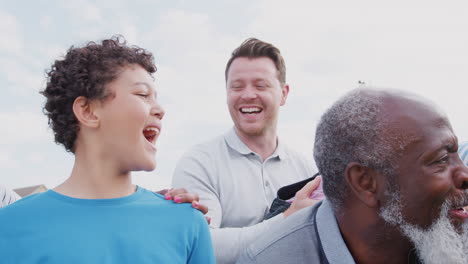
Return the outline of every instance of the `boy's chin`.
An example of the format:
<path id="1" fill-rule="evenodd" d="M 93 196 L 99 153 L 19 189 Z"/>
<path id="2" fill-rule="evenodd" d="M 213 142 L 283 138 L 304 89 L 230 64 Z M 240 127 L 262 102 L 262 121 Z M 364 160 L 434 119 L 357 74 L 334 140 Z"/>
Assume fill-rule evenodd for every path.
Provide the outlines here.
<path id="1" fill-rule="evenodd" d="M 144 171 L 149 172 L 155 170 L 156 166 L 156 162 L 154 161 L 150 162 L 147 162 L 143 164 L 139 164 L 139 166 L 132 171 Z"/>

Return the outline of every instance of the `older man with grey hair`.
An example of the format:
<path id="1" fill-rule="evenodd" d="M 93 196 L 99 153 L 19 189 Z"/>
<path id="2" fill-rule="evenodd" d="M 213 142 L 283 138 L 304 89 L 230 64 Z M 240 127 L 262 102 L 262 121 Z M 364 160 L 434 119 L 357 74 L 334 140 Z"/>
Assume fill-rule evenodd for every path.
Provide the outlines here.
<path id="1" fill-rule="evenodd" d="M 457 153 L 458 143 L 447 117 L 432 103 L 418 96 L 399 91 L 364 88 L 351 91 L 333 105 L 322 117 L 317 127 L 314 150 L 314 157 L 323 179 L 323 186 L 327 199 L 290 217 L 254 243 L 243 254 L 238 263 L 424 263 L 468 263 L 468 225 L 466 221 L 468 213 L 462 208 L 468 204 L 468 171 Z"/>

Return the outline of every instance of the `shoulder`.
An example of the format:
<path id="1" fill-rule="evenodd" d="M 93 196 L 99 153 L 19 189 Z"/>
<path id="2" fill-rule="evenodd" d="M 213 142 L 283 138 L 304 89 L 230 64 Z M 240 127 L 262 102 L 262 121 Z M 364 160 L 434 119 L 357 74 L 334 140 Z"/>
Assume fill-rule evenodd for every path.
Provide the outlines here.
<path id="1" fill-rule="evenodd" d="M 198 221 L 203 223 L 207 221 L 205 219 L 202 213 L 196 209 L 192 207 L 191 203 L 176 203 L 171 200 L 165 200 L 162 195 L 143 188 L 142 189 L 143 194 L 141 200 L 147 200 L 151 203 L 149 203 L 150 210 L 160 215 L 162 214 L 169 219 L 180 223 L 194 223 Z"/>
<path id="2" fill-rule="evenodd" d="M 47 192 L 42 192 L 44 193 L 39 193 L 28 196 L 17 201 L 7 206 L 0 209 L 0 219 L 4 217 L 8 217 L 10 219 L 20 219 L 28 218 L 28 215 L 33 215 L 37 212 L 43 210 L 47 208 L 48 201 Z"/>
<path id="3" fill-rule="evenodd" d="M 223 136 L 219 136 L 211 140 L 194 146 L 182 155 L 182 156 L 177 163 L 173 175 L 172 182 L 172 186 L 179 187 L 190 185 L 190 179 L 202 179 L 205 181 L 213 175 L 215 171 L 222 159 L 220 158 L 226 150 L 226 144 Z"/>
<path id="4" fill-rule="evenodd" d="M 312 161 L 306 154 L 290 147 L 290 146 L 283 144 L 283 148 L 284 152 L 288 158 L 295 160 L 298 160 L 302 162 L 306 162 L 307 161 L 309 165 L 309 161 Z"/>
<path id="5" fill-rule="evenodd" d="M 304 170 L 308 171 L 311 177 L 317 170 L 314 168 L 316 168 L 314 160 L 312 158 L 312 154 L 309 158 L 305 153 L 298 151 L 283 143 L 281 143 L 281 153 L 284 157 L 286 161 L 291 163 L 294 166 L 299 167 Z"/>
<path id="6" fill-rule="evenodd" d="M 219 136 L 195 145 L 191 147 L 188 151 L 184 153 L 183 157 L 189 156 L 189 157 L 193 156 L 206 155 L 211 155 L 214 153 L 212 152 L 217 152 L 224 148 L 225 144 L 226 146 L 224 139 L 224 135 L 219 135 Z"/>
<path id="7" fill-rule="evenodd" d="M 245 253 L 247 255 L 252 259 L 271 259 L 278 258 L 282 259 L 289 258 L 298 253 L 301 254 L 306 251 L 313 251 L 317 243 L 314 218 L 315 213 L 320 203 L 319 203 L 311 207 L 306 208 L 281 221 L 269 229 L 267 233 L 262 236 L 248 247 Z"/>

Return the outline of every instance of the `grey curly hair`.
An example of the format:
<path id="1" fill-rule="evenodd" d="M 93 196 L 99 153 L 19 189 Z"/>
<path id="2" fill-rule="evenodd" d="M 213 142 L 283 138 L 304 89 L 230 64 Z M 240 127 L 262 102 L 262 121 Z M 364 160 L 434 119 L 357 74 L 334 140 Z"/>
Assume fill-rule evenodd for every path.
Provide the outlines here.
<path id="1" fill-rule="evenodd" d="M 331 106 L 323 115 L 317 127 L 314 148 L 314 158 L 320 173 L 323 177 L 323 186 L 325 194 L 333 206 L 335 211 L 340 210 L 350 191 L 345 181 L 344 172 L 347 165 L 351 162 L 356 162 L 386 175 L 392 180 L 396 168 L 393 161 L 400 151 L 402 146 L 396 148 L 393 140 L 387 136 L 383 136 L 381 132 L 385 131 L 386 121 L 382 114 L 383 92 L 366 87 L 353 90 L 349 92 Z"/>

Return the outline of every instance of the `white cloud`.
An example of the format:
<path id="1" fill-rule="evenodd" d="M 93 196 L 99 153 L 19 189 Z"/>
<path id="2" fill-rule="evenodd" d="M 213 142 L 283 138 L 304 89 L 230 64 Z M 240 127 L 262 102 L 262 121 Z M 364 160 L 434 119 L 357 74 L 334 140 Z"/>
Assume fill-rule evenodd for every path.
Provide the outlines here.
<path id="1" fill-rule="evenodd" d="M 19 166 L 19 164 L 15 156 L 10 153 L 2 150 L 1 152 L 0 150 L 0 167 L 5 170 L 8 169 L 17 169 Z"/>
<path id="2" fill-rule="evenodd" d="M 432 99 L 448 111 L 458 131 L 464 131 L 462 137 L 467 138 L 468 123 L 461 122 L 463 109 L 454 110 L 459 105 L 466 105 L 465 100 L 468 92 L 465 88 L 468 84 L 468 53 L 466 49 L 468 37 L 465 33 L 468 23 L 465 12 L 468 7 L 467 2 L 457 1 L 447 3 L 420 1 L 393 1 L 384 3 L 373 1 L 346 2 L 342 0 L 339 5 L 334 1 L 325 2 L 307 1 L 290 1 L 286 4 L 282 1 L 263 1 L 247 31 L 249 34 L 271 42 L 280 48 L 285 57 L 288 69 L 288 79 L 291 84 L 291 98 L 295 97 L 297 103 L 306 106 L 296 116 L 305 126 L 309 125 L 306 120 L 314 120 L 335 100 L 346 91 L 356 87 L 358 80 L 364 80 L 378 86 L 391 87 L 409 90 Z"/>
<path id="3" fill-rule="evenodd" d="M 53 22 L 52 17 L 50 16 L 42 16 L 39 21 L 39 25 L 44 29 L 46 30 L 49 29 Z"/>
<path id="4" fill-rule="evenodd" d="M 22 38 L 20 31 L 20 26 L 18 21 L 16 17 L 4 11 L 0 10 L 0 32 L 2 32 L 2 38 L 0 38 L 0 53 L 20 55 L 23 49 L 23 45 Z"/>
<path id="5" fill-rule="evenodd" d="M 29 164 L 34 165 L 38 164 L 42 164 L 46 161 L 46 157 L 41 153 L 32 151 L 33 152 L 27 153 L 29 154 L 25 157 L 25 161 Z"/>
<path id="6" fill-rule="evenodd" d="M 5 79 L 9 84 L 10 88 L 15 94 L 26 95 L 32 94 L 32 91 L 39 91 L 42 87 L 44 80 L 43 72 L 32 71 L 29 67 L 31 65 L 24 64 L 17 60 L 9 59 L 2 59 L 0 56 L 0 67 L 1 75 L 4 75 Z"/>
<path id="7" fill-rule="evenodd" d="M 0 145 L 10 145 L 15 146 L 23 145 L 34 142 L 47 141 L 51 141 L 51 135 L 47 127 L 47 121 L 45 116 L 37 112 L 19 111 L 14 111 L 10 112 L 0 112 L 0 119 L 2 123 L 0 130 Z"/>
<path id="8" fill-rule="evenodd" d="M 67 1 L 63 2 L 65 7 L 69 10 L 72 15 L 73 15 L 83 23 L 99 23 L 103 22 L 103 19 L 100 8 L 96 5 L 86 0 L 77 0 L 73 1 Z"/>
<path id="9" fill-rule="evenodd" d="M 356 86 L 359 79 L 381 86 L 388 86 L 411 90 L 433 99 L 447 111 L 461 139 L 468 139 L 468 125 L 465 116 L 468 80 L 468 37 L 465 32 L 468 25 L 466 17 L 467 4 L 463 1 L 438 2 L 434 1 L 329 1 L 270 0 L 244 1 L 242 10 L 235 9 L 222 15 L 212 5 L 195 9 L 183 1 L 148 1 L 132 3 L 121 1 L 79 1 L 63 1 L 58 5 L 50 5 L 38 11 L 37 18 L 42 29 L 53 26 L 59 34 L 38 40 L 29 28 L 23 28 L 28 22 L 23 14 L 11 14 L 0 10 L 0 29 L 8 38 L 0 39 L 0 79 L 3 89 L 17 89 L 30 103 L 33 95 L 31 88 L 42 87 L 44 69 L 71 45 L 99 39 L 118 33 L 124 34 L 129 42 L 154 51 L 157 66 L 156 83 L 161 102 L 167 111 L 157 157 L 158 167 L 155 172 L 135 174 L 135 182 L 152 189 L 168 186 L 177 159 L 191 146 L 222 133 L 232 125 L 225 103 L 224 68 L 230 54 L 245 38 L 253 36 L 271 42 L 280 48 L 286 60 L 291 89 L 287 104 L 281 111 L 279 130 L 282 140 L 297 149 L 310 154 L 316 122 L 325 109 L 344 92 Z M 46 143 L 46 151 L 58 148 L 52 159 L 63 162 L 63 148 L 55 146 L 45 118 L 37 109 L 28 113 L 30 106 L 18 101 L 20 111 L 1 112 L 0 144 L 4 149 L 30 142 Z M 52 186 L 67 175 L 73 161 L 67 158 L 66 166 L 49 168 L 37 167 L 41 180 L 26 174 L 1 180 L 6 182 L 23 181 L 25 186 L 38 180 Z M 13 160 L 23 164 L 30 162 L 43 163 L 41 155 L 18 149 L 21 154 L 0 152 L 0 167 Z M 143 7 L 155 11 L 153 15 L 142 16 L 138 9 Z M 49 10 L 64 17 L 47 16 Z M 48 58 L 45 67 L 37 58 Z M 237 2 L 217 5 L 222 9 Z M 25 50 L 25 43 L 35 48 Z M 11 169 L 11 174 L 25 173 Z M 10 102 L 3 98 L 3 105 Z"/>

